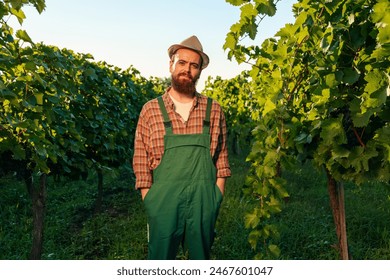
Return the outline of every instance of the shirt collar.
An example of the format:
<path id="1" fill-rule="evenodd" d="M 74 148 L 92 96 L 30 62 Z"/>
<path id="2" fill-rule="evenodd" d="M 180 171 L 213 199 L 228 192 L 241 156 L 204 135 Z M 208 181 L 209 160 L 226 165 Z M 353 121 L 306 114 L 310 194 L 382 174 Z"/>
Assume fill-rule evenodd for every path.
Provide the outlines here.
<path id="1" fill-rule="evenodd" d="M 170 109 L 174 110 L 174 104 L 169 94 L 169 89 L 170 91 L 171 87 L 172 86 L 168 87 L 163 96 L 163 99 L 166 104 L 168 104 L 169 108 L 172 108 Z M 195 107 L 199 104 L 200 94 L 196 91 L 195 93 L 195 97 L 193 103 L 193 107 Z"/>

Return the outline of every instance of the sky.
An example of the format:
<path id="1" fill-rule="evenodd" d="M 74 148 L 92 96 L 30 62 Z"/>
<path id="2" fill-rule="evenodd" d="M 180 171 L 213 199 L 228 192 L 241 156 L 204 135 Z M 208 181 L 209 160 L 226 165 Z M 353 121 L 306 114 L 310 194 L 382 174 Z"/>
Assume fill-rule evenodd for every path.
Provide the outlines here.
<path id="1" fill-rule="evenodd" d="M 204 52 L 210 57 L 210 65 L 203 71 L 197 87 L 199 91 L 204 87 L 204 83 L 208 76 L 220 76 L 225 79 L 234 77 L 249 66 L 243 64 L 239 65 L 234 61 L 229 61 L 223 47 L 226 35 L 229 31 L 231 26 L 239 20 L 240 11 L 238 7 L 233 6 L 223 0 L 109 0 L 46 0 L 46 8 L 41 15 L 33 8 L 24 8 L 26 19 L 21 27 L 16 23 L 13 28 L 26 30 L 34 42 L 41 42 L 63 48 L 67 48 L 79 53 L 91 53 L 96 61 L 105 61 L 110 64 L 125 69 L 132 65 L 145 77 L 170 77 L 167 50 L 171 44 L 179 43 L 192 35 L 196 35 L 202 43 Z M 293 23 L 292 5 L 297 0 L 281 0 L 277 5 L 277 12 L 275 16 L 264 19 L 260 25 L 256 41 L 251 43 L 259 45 L 267 38 L 274 36 L 277 31 L 287 23 Z"/>

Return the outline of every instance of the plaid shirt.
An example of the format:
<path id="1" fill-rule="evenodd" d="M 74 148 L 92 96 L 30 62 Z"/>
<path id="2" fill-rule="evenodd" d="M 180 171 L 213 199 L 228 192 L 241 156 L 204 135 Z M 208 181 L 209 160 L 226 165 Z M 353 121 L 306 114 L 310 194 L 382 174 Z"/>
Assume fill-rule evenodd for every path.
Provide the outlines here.
<path id="1" fill-rule="evenodd" d="M 139 118 L 135 136 L 135 145 L 133 161 L 133 167 L 136 178 L 136 188 L 150 188 L 153 182 L 152 175 L 153 170 L 158 166 L 162 158 L 164 151 L 164 142 L 165 128 L 163 122 L 163 117 L 158 104 L 157 99 L 153 99 L 144 105 Z M 211 139 L 210 152 L 217 170 L 217 177 L 230 177 L 231 172 L 228 160 L 226 125 L 225 118 L 221 108 L 217 102 L 213 101 L 210 119 L 210 131 Z M 206 113 L 207 97 L 197 93 L 193 103 L 188 121 L 184 123 L 180 115 L 174 111 L 174 104 L 167 91 L 162 97 L 167 109 L 167 112 L 171 121 L 174 134 L 197 134 L 202 133 L 203 126 L 203 122 Z"/>

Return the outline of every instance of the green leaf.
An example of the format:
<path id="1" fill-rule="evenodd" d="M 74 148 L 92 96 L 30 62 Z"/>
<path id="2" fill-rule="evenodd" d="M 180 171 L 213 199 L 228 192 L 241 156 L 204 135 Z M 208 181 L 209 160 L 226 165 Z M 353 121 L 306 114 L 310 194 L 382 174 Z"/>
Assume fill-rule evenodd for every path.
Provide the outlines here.
<path id="1" fill-rule="evenodd" d="M 379 111 L 382 106 L 386 103 L 388 91 L 388 79 L 384 73 L 375 69 L 367 74 L 365 77 L 367 83 L 364 89 L 365 91 L 361 97 L 362 101 L 360 114 L 367 114 L 370 116 L 376 112 Z"/>
<path id="2" fill-rule="evenodd" d="M 372 114 L 369 110 L 364 113 L 361 112 L 361 103 L 360 99 L 356 98 L 355 98 L 350 102 L 351 118 L 355 127 L 363 127 L 367 126 L 370 118 Z"/>
<path id="3" fill-rule="evenodd" d="M 327 53 L 329 50 L 332 44 L 333 38 L 333 28 L 330 26 L 329 26 L 326 32 L 323 36 L 320 44 L 322 49 L 323 53 Z"/>
<path id="4" fill-rule="evenodd" d="M 40 14 L 43 12 L 46 7 L 45 0 L 34 0 L 33 3 L 34 6 Z"/>
<path id="5" fill-rule="evenodd" d="M 22 9 L 19 9 L 11 8 L 11 14 L 12 14 L 17 17 L 17 18 L 19 22 L 19 24 L 22 24 L 24 19 L 26 18 L 26 17 Z"/>
<path id="6" fill-rule="evenodd" d="M 0 91 L 0 96 L 4 97 L 6 99 L 10 99 L 8 100 L 15 99 L 18 97 L 14 92 L 13 92 L 7 89 L 5 89 Z M 3 106 L 6 104 L 2 104 Z"/>
<path id="7" fill-rule="evenodd" d="M 11 34 L 7 34 L 6 39 L 6 41 L 10 43 L 14 42 L 14 39 L 12 35 Z"/>
<path id="8" fill-rule="evenodd" d="M 278 246 L 273 244 L 269 244 L 271 245 L 268 245 L 268 250 L 273 257 L 275 258 L 279 257 L 281 252 Z"/>
<path id="9" fill-rule="evenodd" d="M 258 210 L 259 209 L 255 208 L 252 213 L 249 213 L 245 215 L 245 227 L 248 228 L 256 228 L 258 225 L 260 221 L 259 217 L 258 216 Z"/>
<path id="10" fill-rule="evenodd" d="M 337 79 L 336 74 L 332 73 L 325 76 L 325 83 L 329 88 L 333 88 L 337 86 L 339 83 Z"/>
<path id="11" fill-rule="evenodd" d="M 18 30 L 15 35 L 16 35 L 16 37 L 26 42 L 28 42 L 32 44 L 34 44 L 31 39 L 29 35 L 28 35 L 26 31 L 22 30 Z"/>
<path id="12" fill-rule="evenodd" d="M 328 102 L 331 95 L 331 92 L 330 88 L 324 88 L 321 93 L 321 95 L 313 95 L 313 97 L 312 99 L 315 104 L 316 107 L 324 106 Z"/>
<path id="13" fill-rule="evenodd" d="M 279 200 L 273 196 L 271 196 L 269 201 L 267 202 L 268 210 L 273 214 L 278 213 L 282 211 L 281 207 L 281 203 L 280 200 Z"/>
<path id="14" fill-rule="evenodd" d="M 336 144 L 346 144 L 347 140 L 347 138 L 343 127 L 342 120 L 342 116 L 338 117 L 340 118 L 334 119 L 328 119 L 324 121 L 323 120 L 322 130 L 320 134 L 321 137 L 326 145 L 334 146 Z"/>
<path id="15" fill-rule="evenodd" d="M 371 15 L 373 21 L 377 23 L 381 22 L 388 25 L 389 23 L 390 25 L 390 18 L 389 14 L 390 10 L 390 5 L 388 1 L 386 0 L 379 0 L 375 5 L 374 4 L 373 11 Z"/>
<path id="16" fill-rule="evenodd" d="M 251 23 L 245 26 L 245 30 L 248 34 L 249 36 L 253 41 L 256 38 L 258 25 L 254 22 Z"/>
<path id="17" fill-rule="evenodd" d="M 358 80 L 360 76 L 360 72 L 358 72 L 358 70 L 354 68 L 348 68 L 343 70 L 344 75 L 343 76 L 343 82 L 349 85 L 351 85 L 358 81 Z"/>
<path id="18" fill-rule="evenodd" d="M 43 95 L 44 97 L 43 93 L 37 93 L 35 94 L 36 102 L 38 105 L 43 105 Z"/>
<path id="19" fill-rule="evenodd" d="M 306 143 L 306 141 L 308 134 L 305 132 L 301 132 L 294 140 L 295 142 L 302 143 Z"/>
<path id="20" fill-rule="evenodd" d="M 252 21 L 253 19 L 258 13 L 256 9 L 253 5 L 252 3 L 248 3 L 244 5 L 243 5 L 240 10 L 241 10 L 241 19 L 246 18 Z"/>
<path id="21" fill-rule="evenodd" d="M 240 6 L 248 1 L 246 0 L 225 0 L 226 2 L 232 5 L 236 6 Z"/>
<path id="22" fill-rule="evenodd" d="M 91 78 L 91 79 L 96 80 L 98 79 L 98 75 L 97 77 L 95 69 L 91 68 L 88 68 L 84 71 L 84 75 Z"/>
<path id="23" fill-rule="evenodd" d="M 47 100 L 54 104 L 56 104 L 60 103 L 60 98 L 57 96 L 47 95 Z"/>
<path id="24" fill-rule="evenodd" d="M 367 84 L 365 88 L 365 93 L 366 91 L 369 95 L 370 94 L 378 90 L 378 88 L 383 87 L 388 81 L 388 80 L 385 74 L 382 72 L 376 69 L 375 70 L 370 72 L 366 75 L 364 79 L 367 81 Z"/>
<path id="25" fill-rule="evenodd" d="M 249 233 L 248 240 L 248 241 L 250 245 L 253 250 L 256 250 L 257 246 L 258 243 L 261 237 L 261 232 L 258 230 L 253 230 Z"/>
<path id="26" fill-rule="evenodd" d="M 388 123 L 386 126 L 382 127 L 382 128 L 377 130 L 373 139 L 383 144 L 390 145 L 389 141 L 390 137 L 390 128 Z M 390 161 L 390 153 L 389 155 L 389 163 Z"/>
<path id="27" fill-rule="evenodd" d="M 274 103 L 269 99 L 267 99 L 265 104 L 264 107 L 262 114 L 263 117 L 270 112 L 274 110 L 275 110 L 276 106 L 275 103 Z"/>
<path id="28" fill-rule="evenodd" d="M 225 44 L 223 46 L 224 50 L 229 49 L 234 49 L 237 43 L 237 41 L 233 33 L 228 33 L 225 40 Z"/>
<path id="29" fill-rule="evenodd" d="M 375 149 L 367 147 L 365 148 L 358 146 L 352 149 L 349 157 L 349 161 L 351 166 L 357 174 L 362 173 L 369 171 L 369 162 L 370 160 L 378 155 L 378 153 Z"/>
<path id="30" fill-rule="evenodd" d="M 258 6 L 257 4 L 257 9 L 260 14 L 264 14 L 270 16 L 274 16 L 276 12 L 276 6 L 274 2 L 275 1 L 259 1 Z"/>
<path id="31" fill-rule="evenodd" d="M 6 87 L 4 83 L 0 80 L 0 90 L 2 90 L 6 89 Z M 1 93 L 2 95 L 2 92 Z"/>

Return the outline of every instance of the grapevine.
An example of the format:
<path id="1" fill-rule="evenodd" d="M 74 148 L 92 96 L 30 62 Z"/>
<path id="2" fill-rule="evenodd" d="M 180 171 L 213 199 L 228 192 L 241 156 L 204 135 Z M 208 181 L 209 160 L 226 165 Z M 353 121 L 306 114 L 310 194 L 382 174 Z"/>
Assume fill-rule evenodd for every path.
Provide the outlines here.
<path id="1" fill-rule="evenodd" d="M 259 109 L 258 118 L 254 118 L 257 127 L 253 130 L 254 143 L 248 159 L 252 164 L 246 183 L 246 192 L 258 200 L 258 205 L 246 217 L 246 226 L 252 229 L 249 238 L 252 248 L 258 252 L 257 258 L 277 257 L 279 250 L 273 242 L 277 237 L 277 231 L 270 221 L 272 215 L 281 211 L 283 198 L 288 195 L 284 189 L 286 183 L 280 176 L 281 171 L 291 165 L 309 160 L 317 166 L 326 170 L 331 201 L 340 200 L 337 196 L 342 196 L 342 186 L 345 181 L 360 184 L 373 180 L 388 183 L 390 178 L 389 120 L 389 73 L 390 35 L 389 2 L 384 0 L 374 1 L 323 1 L 301 0 L 293 6 L 295 23 L 285 25 L 275 36 L 264 41 L 261 46 L 242 46 L 240 39 L 247 34 L 254 40 L 258 26 L 256 19 L 259 14 L 273 16 L 277 1 L 228 1 L 241 8 L 241 17 L 227 35 L 224 47 L 239 62 L 249 61 L 253 66 L 250 74 L 252 81 L 252 95 Z M 348 259 L 345 234 L 342 223 L 342 205 L 332 203 L 335 222 L 340 244 L 340 256 Z"/>
<path id="2" fill-rule="evenodd" d="M 23 5 L 31 4 L 41 13 L 45 7 L 45 2 L 40 0 L 28 1 L 0 1 L 1 28 L 0 73 L 0 157 L 2 162 L 7 162 L 7 166 L 1 166 L 0 173 L 17 172 L 25 180 L 28 192 L 31 196 L 33 209 L 33 243 L 30 258 L 39 259 L 42 251 L 47 175 L 65 176 L 72 179 L 85 178 L 90 170 L 95 170 L 99 180 L 98 187 L 97 211 L 101 204 L 104 173 L 118 167 L 123 167 L 131 170 L 130 162 L 133 151 L 133 141 L 137 118 L 143 104 L 149 99 L 157 94 L 158 82 L 145 80 L 137 70 L 131 67 L 125 70 L 109 65 L 104 62 L 95 62 L 92 55 L 76 53 L 71 50 L 34 43 L 25 30 L 14 31 L 8 24 L 8 19 L 14 15 L 22 24 L 24 18 Z M 33 180 L 39 177 L 38 184 Z"/>

